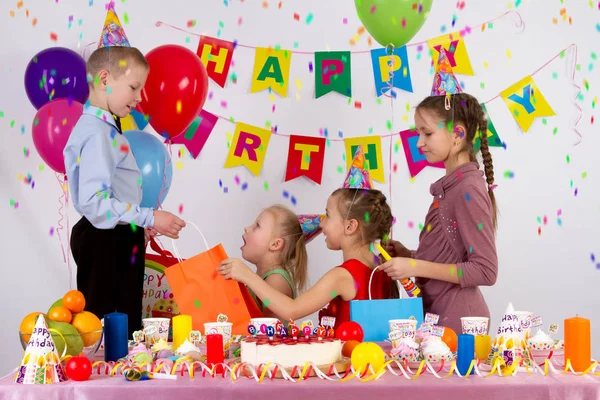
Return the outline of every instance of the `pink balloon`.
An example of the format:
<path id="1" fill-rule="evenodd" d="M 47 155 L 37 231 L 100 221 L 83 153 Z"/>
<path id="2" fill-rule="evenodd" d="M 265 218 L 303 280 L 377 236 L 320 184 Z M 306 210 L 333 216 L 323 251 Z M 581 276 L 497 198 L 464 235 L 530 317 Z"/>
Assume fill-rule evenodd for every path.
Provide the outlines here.
<path id="1" fill-rule="evenodd" d="M 65 169 L 63 151 L 73 128 L 82 114 L 83 110 L 83 105 L 79 102 L 67 99 L 56 99 L 42 106 L 37 112 L 35 116 L 32 128 L 33 141 L 36 148 L 41 157 L 48 166 L 58 173 L 65 173 Z"/>

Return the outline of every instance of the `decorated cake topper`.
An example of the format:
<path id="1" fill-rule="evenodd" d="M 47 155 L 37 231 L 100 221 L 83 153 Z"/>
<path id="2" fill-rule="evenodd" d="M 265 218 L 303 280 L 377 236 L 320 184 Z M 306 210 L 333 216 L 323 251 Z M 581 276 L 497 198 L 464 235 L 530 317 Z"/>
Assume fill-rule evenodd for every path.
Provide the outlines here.
<path id="1" fill-rule="evenodd" d="M 217 322 L 221 323 L 228 322 L 228 318 L 227 315 L 223 314 L 219 314 L 217 317 Z"/>
<path id="2" fill-rule="evenodd" d="M 352 163 L 342 187 L 348 189 L 367 189 L 365 190 L 373 189 L 373 185 L 365 160 L 365 155 L 362 146 L 358 146 L 355 152 Z"/>
<path id="3" fill-rule="evenodd" d="M 535 316 L 537 317 L 533 317 L 531 321 L 531 326 L 534 327 L 539 327 L 543 325 L 542 318 L 541 316 Z"/>
<path id="4" fill-rule="evenodd" d="M 336 318 L 331 316 L 323 316 L 321 320 L 321 325 L 325 327 L 332 328 L 336 325 L 335 324 Z"/>
<path id="5" fill-rule="evenodd" d="M 557 333 L 559 328 L 558 324 L 554 323 L 549 326 L 549 333 Z"/>
<path id="6" fill-rule="evenodd" d="M 327 330 L 327 337 L 330 338 L 335 338 L 335 332 L 334 328 L 330 328 L 328 329 Z"/>
<path id="7" fill-rule="evenodd" d="M 289 330 L 289 332 L 291 336 L 294 340 L 297 340 L 300 331 L 298 327 L 295 325 L 290 325 Z"/>
<path id="8" fill-rule="evenodd" d="M 439 315 L 431 313 L 426 313 L 424 321 L 424 323 L 427 323 L 431 325 L 435 325 L 438 323 L 439 319 Z"/>
<path id="9" fill-rule="evenodd" d="M 53 338 L 47 326 L 43 315 L 40 315 L 37 320 L 20 365 L 15 376 L 15 382 L 21 384 L 51 384 L 66 381 L 67 379 L 54 343 Z"/>
<path id="10" fill-rule="evenodd" d="M 433 336 L 443 337 L 445 329 L 445 327 L 436 325 L 431 328 L 432 329 L 431 332 Z"/>
<path id="11" fill-rule="evenodd" d="M 137 344 L 145 341 L 145 337 L 151 335 L 157 331 L 157 327 L 153 325 L 149 326 L 148 326 L 142 330 L 134 331 L 132 335 L 134 344 Z"/>
<path id="12" fill-rule="evenodd" d="M 200 331 L 196 330 L 192 330 L 189 334 L 189 340 L 196 346 L 201 342 L 202 336 Z"/>
<path id="13" fill-rule="evenodd" d="M 273 338 L 275 334 L 275 328 L 272 326 L 270 325 L 266 327 L 266 333 L 269 338 L 269 340 L 273 340 Z"/>
<path id="14" fill-rule="evenodd" d="M 257 331 L 253 323 L 249 323 L 248 328 L 248 333 L 253 336 L 256 337 L 257 333 Z"/>
<path id="15" fill-rule="evenodd" d="M 279 330 L 281 338 L 286 338 L 288 335 L 288 330 L 285 326 L 281 326 L 280 331 Z"/>
<path id="16" fill-rule="evenodd" d="M 312 332 L 312 328 L 310 326 L 306 325 L 303 326 L 302 331 L 304 335 L 305 339 L 309 339 L 310 336 Z"/>
<path id="17" fill-rule="evenodd" d="M 311 332 L 314 325 L 312 321 L 313 320 L 304 320 L 299 328 L 302 329 L 307 326 L 311 328 Z"/>
<path id="18" fill-rule="evenodd" d="M 320 325 L 317 329 L 317 336 L 319 341 L 320 341 L 324 338 L 326 334 L 326 330 L 325 327 L 321 326 Z"/>
<path id="19" fill-rule="evenodd" d="M 118 17 L 114 8 L 114 3 L 111 2 L 107 9 L 107 14 L 101 36 L 99 41 L 98 48 L 107 47 L 131 47 L 122 25 Z"/>

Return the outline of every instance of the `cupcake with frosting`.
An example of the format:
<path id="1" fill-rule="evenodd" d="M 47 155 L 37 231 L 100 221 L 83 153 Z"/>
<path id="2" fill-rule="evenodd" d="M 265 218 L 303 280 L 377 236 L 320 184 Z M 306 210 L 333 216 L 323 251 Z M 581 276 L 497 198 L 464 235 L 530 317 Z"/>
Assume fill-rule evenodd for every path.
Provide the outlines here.
<path id="1" fill-rule="evenodd" d="M 152 353 L 155 354 L 155 358 L 158 359 L 165 359 L 174 355 L 172 348 L 172 347 L 167 341 L 160 337 L 159 341 L 154 344 L 151 349 Z"/>
<path id="2" fill-rule="evenodd" d="M 527 343 L 531 350 L 538 351 L 552 350 L 555 345 L 555 341 L 547 334 L 540 329 L 534 336 L 528 339 Z"/>
<path id="3" fill-rule="evenodd" d="M 186 356 L 190 358 L 195 361 L 202 361 L 202 355 L 199 349 L 192 343 L 186 339 L 175 351 L 175 356 L 179 356 L 181 357 Z"/>
<path id="4" fill-rule="evenodd" d="M 411 362 L 415 362 L 419 360 L 420 353 L 419 350 L 419 345 L 414 339 L 410 338 L 404 338 L 399 340 L 398 345 L 391 350 L 390 355 L 394 358 Z"/>
<path id="5" fill-rule="evenodd" d="M 129 360 L 135 363 L 141 363 L 145 362 L 147 363 L 151 363 L 153 359 L 151 352 L 147 349 L 144 343 L 138 342 L 130 351 L 129 349 L 128 358 Z"/>
<path id="6" fill-rule="evenodd" d="M 444 361 L 451 360 L 454 356 L 447 344 L 442 341 L 441 337 L 431 335 L 426 337 L 421 344 L 421 350 L 424 357 L 426 361 L 433 362 Z"/>

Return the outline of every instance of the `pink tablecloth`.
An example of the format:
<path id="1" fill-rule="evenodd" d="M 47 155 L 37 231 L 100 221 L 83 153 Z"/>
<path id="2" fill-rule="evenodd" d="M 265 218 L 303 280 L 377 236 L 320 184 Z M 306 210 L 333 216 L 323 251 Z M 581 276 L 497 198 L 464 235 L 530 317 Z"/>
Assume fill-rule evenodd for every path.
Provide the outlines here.
<path id="1" fill-rule="evenodd" d="M 346 382 L 329 382 L 314 378 L 298 383 L 279 380 L 258 382 L 244 379 L 233 383 L 229 378 L 178 377 L 177 381 L 158 380 L 138 382 L 127 382 L 121 377 L 94 375 L 86 382 L 71 381 L 50 385 L 22 385 L 14 383 L 12 377 L 0 379 L 0 400 L 11 400 L 38 399 L 45 400 L 58 399 L 62 400 L 73 399 L 81 400 L 94 399 L 162 399 L 181 400 L 214 399 L 251 400 L 264 399 L 305 400 L 326 398 L 330 399 L 369 400 L 397 399 L 403 397 L 420 400 L 425 399 L 448 400 L 474 400 L 478 399 L 495 400 L 600 400 L 600 377 L 587 376 L 583 377 L 556 374 L 547 376 L 524 374 L 505 378 L 494 376 L 488 378 L 472 377 L 465 380 L 456 376 L 445 379 L 439 379 L 429 375 L 422 376 L 412 382 L 404 378 L 387 375 L 376 381 L 364 382 L 353 380 Z"/>

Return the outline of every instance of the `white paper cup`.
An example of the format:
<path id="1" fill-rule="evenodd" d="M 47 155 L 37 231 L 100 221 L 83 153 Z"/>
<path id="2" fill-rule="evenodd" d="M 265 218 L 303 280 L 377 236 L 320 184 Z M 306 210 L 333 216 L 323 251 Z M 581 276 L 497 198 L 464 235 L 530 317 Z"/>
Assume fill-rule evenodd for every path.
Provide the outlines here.
<path id="1" fill-rule="evenodd" d="M 533 317 L 533 313 L 526 311 L 515 311 L 514 313 L 517 317 L 517 319 L 522 331 L 520 335 L 521 340 L 531 336 L 532 321 Z"/>
<path id="2" fill-rule="evenodd" d="M 210 334 L 221 334 L 223 338 L 224 357 L 229 359 L 230 348 L 230 344 L 232 336 L 232 323 L 228 322 L 213 322 L 209 323 L 204 323 L 204 328 L 205 330 L 204 335 L 205 337 Z"/>
<path id="3" fill-rule="evenodd" d="M 417 321 L 412 319 L 396 319 L 388 321 L 390 332 L 396 331 L 400 331 L 402 334 L 402 338 L 410 338 L 414 339 L 416 335 L 416 329 Z"/>
<path id="4" fill-rule="evenodd" d="M 476 336 L 487 335 L 488 331 L 489 319 L 488 317 L 462 317 L 461 322 L 463 334 L 470 334 Z"/>
<path id="5" fill-rule="evenodd" d="M 146 340 L 148 345 L 152 345 L 157 342 L 161 339 L 168 341 L 170 322 L 170 318 L 146 318 L 142 320 L 143 328 L 145 332 L 151 332 L 146 334 Z"/>
<path id="6" fill-rule="evenodd" d="M 256 334 L 259 335 L 266 335 L 266 328 L 270 326 L 274 328 L 276 333 L 278 333 L 276 329 L 277 322 L 281 322 L 276 318 L 252 318 L 250 321 L 256 330 Z M 264 325 L 264 327 L 261 331 L 261 325 Z"/>

